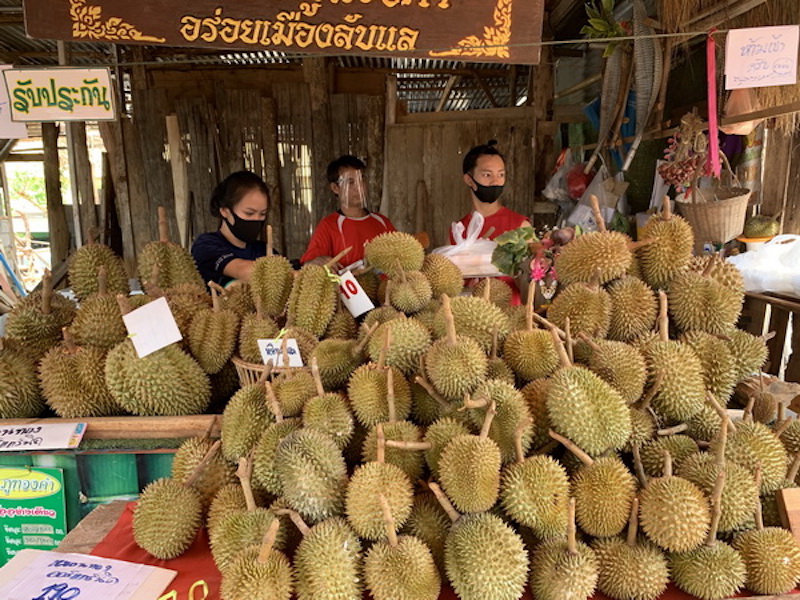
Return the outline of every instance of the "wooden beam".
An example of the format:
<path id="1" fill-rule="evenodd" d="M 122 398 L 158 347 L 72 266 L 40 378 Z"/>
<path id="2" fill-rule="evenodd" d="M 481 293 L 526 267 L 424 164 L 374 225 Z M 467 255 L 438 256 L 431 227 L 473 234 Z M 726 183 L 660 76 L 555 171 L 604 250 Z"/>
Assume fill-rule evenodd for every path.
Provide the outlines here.
<path id="1" fill-rule="evenodd" d="M 188 172 L 186 162 L 186 150 L 182 140 L 177 115 L 171 114 L 165 117 L 170 164 L 174 195 L 175 212 L 180 243 L 184 248 L 188 248 L 190 240 L 190 197 L 188 181 Z"/>
<path id="2" fill-rule="evenodd" d="M 414 113 L 397 116 L 396 124 L 401 125 L 416 125 L 428 123 L 446 122 L 470 120 L 485 120 L 498 119 L 496 120 L 519 118 L 533 118 L 533 111 L 532 107 L 524 106 L 522 107 L 485 109 L 462 111 L 446 111 L 438 112 Z"/>
<path id="3" fill-rule="evenodd" d="M 491 104 L 496 108 L 500 106 L 492 94 L 490 89 L 482 77 L 476 70 L 471 73 L 476 80 L 479 86 Z"/>
<path id="4" fill-rule="evenodd" d="M 4 162 L 44 162 L 44 153 L 11 153 L 6 157 Z"/>
<path id="5" fill-rule="evenodd" d="M 460 76 L 456 75 L 451 75 L 448 80 L 442 93 L 439 102 L 436 107 L 435 112 L 439 112 L 443 111 L 450 94 L 455 84 L 458 80 Z"/>
<path id="6" fill-rule="evenodd" d="M 334 159 L 333 152 L 333 137 L 332 112 L 330 94 L 330 80 L 328 70 L 328 63 L 326 57 L 305 57 L 303 61 L 303 70 L 304 78 L 309 89 L 311 109 L 311 122 L 315 125 L 312 129 L 311 151 L 312 165 L 312 188 L 314 192 L 314 201 L 312 209 L 313 222 L 318 222 L 331 208 L 326 200 L 330 197 L 331 193 L 326 176 L 326 169 L 329 162 Z"/>
<path id="7" fill-rule="evenodd" d="M 721 0 L 716 6 L 691 16 L 685 26 L 687 28 L 696 31 L 706 31 L 725 23 L 765 3 L 767 0 L 741 0 L 735 1 L 725 0 Z"/>
<path id="8" fill-rule="evenodd" d="M 516 64 L 512 64 L 510 69 L 509 78 L 509 101 L 508 106 L 512 107 L 516 106 L 517 98 L 517 86 L 518 68 Z"/>
<path id="9" fill-rule="evenodd" d="M 44 173 L 47 204 L 48 224 L 50 235 L 51 264 L 54 265 L 66 260 L 69 253 L 70 243 L 70 235 L 67 223 L 66 214 L 62 199 L 58 150 L 58 129 L 55 123 L 42 123 L 42 137 L 44 152 Z"/>
<path id="10" fill-rule="evenodd" d="M 73 199 L 73 204 L 79 208 L 81 229 L 81 239 L 83 244 L 89 237 L 89 232 L 97 230 L 97 217 L 95 203 L 95 192 L 91 165 L 88 152 L 86 126 L 84 122 L 73 122 L 67 124 L 73 146 L 75 172 L 70 175 L 77 179 L 77 185 L 72 188 L 77 188 L 80 197 Z"/>
<path id="11" fill-rule="evenodd" d="M 280 165 L 278 151 L 278 127 L 275 100 L 271 98 L 263 98 L 262 103 L 263 127 L 264 169 L 265 180 L 269 190 L 269 212 L 268 219 L 273 228 L 273 244 L 278 251 L 285 255 L 286 251 L 286 236 L 284 218 L 284 199 L 280 185 Z"/>
<path id="12" fill-rule="evenodd" d="M 778 117 L 797 112 L 800 112 L 800 101 L 764 109 L 732 117 L 728 117 L 720 119 L 720 125 L 725 126 L 755 120 Z"/>
<path id="13" fill-rule="evenodd" d="M 590 77 L 579 83 L 559 91 L 554 95 L 554 99 L 558 99 L 575 93 L 602 81 L 602 74 L 597 74 Z"/>
<path id="14" fill-rule="evenodd" d="M 179 438 L 201 436 L 209 432 L 211 437 L 220 437 L 221 415 L 203 415 L 144 417 L 129 416 L 113 417 L 97 417 L 76 419 L 54 418 L 28 419 L 10 419 L 0 421 L 0 426 L 17 426 L 44 425 L 54 423 L 87 423 L 87 428 L 83 439 L 102 440 Z"/>

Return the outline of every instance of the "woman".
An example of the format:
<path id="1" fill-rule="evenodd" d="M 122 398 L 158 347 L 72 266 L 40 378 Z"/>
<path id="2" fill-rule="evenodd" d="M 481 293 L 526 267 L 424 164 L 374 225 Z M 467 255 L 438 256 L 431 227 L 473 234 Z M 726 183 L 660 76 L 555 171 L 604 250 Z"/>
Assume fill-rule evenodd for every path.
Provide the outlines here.
<path id="1" fill-rule="evenodd" d="M 267 186 L 259 176 L 249 171 L 239 171 L 230 175 L 215 188 L 210 199 L 210 210 L 212 215 L 221 219 L 219 230 L 199 235 L 190 249 L 205 282 L 213 281 L 224 286 L 234 280 L 250 281 L 255 259 L 266 255 L 266 243 L 258 239 L 265 226 L 269 203 Z"/>

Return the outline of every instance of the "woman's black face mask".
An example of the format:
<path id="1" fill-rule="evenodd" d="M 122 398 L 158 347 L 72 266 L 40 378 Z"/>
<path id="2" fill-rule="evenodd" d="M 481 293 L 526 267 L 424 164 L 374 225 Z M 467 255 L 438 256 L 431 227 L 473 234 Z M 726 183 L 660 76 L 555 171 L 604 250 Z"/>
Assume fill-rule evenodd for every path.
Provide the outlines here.
<path id="1" fill-rule="evenodd" d="M 265 219 L 261 220 L 245 220 L 240 217 L 232 210 L 229 210 L 235 222 L 232 223 L 225 218 L 231 232 L 235 237 L 246 243 L 253 243 L 257 241 L 261 232 L 264 227 Z"/>

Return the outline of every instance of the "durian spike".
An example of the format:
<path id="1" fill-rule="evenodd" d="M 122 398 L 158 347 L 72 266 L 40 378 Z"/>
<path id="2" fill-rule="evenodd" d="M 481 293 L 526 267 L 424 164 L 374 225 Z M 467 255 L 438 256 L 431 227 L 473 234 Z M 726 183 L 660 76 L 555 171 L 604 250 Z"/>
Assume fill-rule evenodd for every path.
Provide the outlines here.
<path id="1" fill-rule="evenodd" d="M 216 289 L 212 287 L 211 289 L 212 303 L 212 311 L 216 313 L 220 311 L 219 295 Z"/>
<path id="2" fill-rule="evenodd" d="M 362 328 L 364 329 L 365 333 L 362 339 L 353 349 L 353 355 L 356 356 L 360 354 L 364 349 L 368 343 L 375 330 L 379 327 L 380 323 L 375 323 L 371 326 L 366 326 L 368 325 L 362 323 Z"/>
<path id="3" fill-rule="evenodd" d="M 273 230 L 272 226 L 268 224 L 266 227 L 267 233 L 266 256 L 270 257 L 273 256 Z"/>
<path id="4" fill-rule="evenodd" d="M 681 433 L 687 430 L 689 426 L 685 423 L 680 423 L 668 428 L 660 429 L 657 431 L 657 435 L 662 436 L 669 436 Z"/>
<path id="5" fill-rule="evenodd" d="M 401 282 L 404 284 L 408 283 L 407 282 L 407 278 L 401 262 L 399 258 L 398 257 L 395 261 L 400 277 Z"/>
<path id="6" fill-rule="evenodd" d="M 265 381 L 264 384 L 265 385 L 268 407 L 275 417 L 277 423 L 283 422 L 284 418 L 280 403 L 277 398 L 272 385 L 270 381 Z"/>
<path id="7" fill-rule="evenodd" d="M 756 397 L 753 395 L 749 397 L 748 402 L 744 410 L 742 421 L 746 423 L 753 423 L 753 410 Z"/>
<path id="8" fill-rule="evenodd" d="M 52 279 L 52 275 L 49 269 L 45 269 L 42 281 L 41 313 L 46 315 L 50 314 L 52 307 L 51 307 L 53 291 Z"/>
<path id="9" fill-rule="evenodd" d="M 270 524 L 263 538 L 257 561 L 259 564 L 263 564 L 267 562 L 274 546 L 280 525 L 280 519 L 274 518 Z"/>
<path id="10" fill-rule="evenodd" d="M 787 473 L 786 478 L 790 481 L 794 482 L 797 476 L 800 471 L 800 452 L 795 454 L 795 455 L 791 465 Z"/>
<path id="11" fill-rule="evenodd" d="M 101 265 L 98 269 L 97 279 L 98 283 L 98 293 L 103 295 L 107 293 L 107 281 L 108 277 L 107 268 L 105 265 Z"/>
<path id="12" fill-rule="evenodd" d="M 672 459 L 671 454 L 668 450 L 663 450 L 664 460 L 663 473 L 663 477 L 667 478 L 673 476 L 673 463 Z"/>
<path id="13" fill-rule="evenodd" d="M 388 423 L 396 423 L 396 408 L 394 388 L 394 375 L 392 367 L 388 367 L 386 370 L 387 396 L 388 416 Z"/>
<path id="14" fill-rule="evenodd" d="M 755 514 L 755 518 L 757 529 L 759 531 L 764 529 L 762 506 L 760 495 L 756 503 Z M 755 486 L 757 490 L 761 490 L 762 470 L 760 461 L 756 466 L 755 475 L 754 473 Z"/>
<path id="15" fill-rule="evenodd" d="M 387 499 L 384 494 L 380 494 L 379 499 L 386 528 L 386 531 L 389 543 L 392 548 L 397 547 L 398 543 L 398 539 L 396 529 L 396 523 L 391 511 L 391 508 Z"/>
<path id="16" fill-rule="evenodd" d="M 642 488 L 647 487 L 648 481 L 646 473 L 644 469 L 641 457 L 640 448 L 640 444 L 633 444 L 632 447 L 633 455 L 634 459 L 634 463 L 636 474 Z"/>
<path id="17" fill-rule="evenodd" d="M 131 312 L 133 309 L 129 300 L 127 296 L 121 293 L 116 295 L 116 300 L 119 307 L 120 311 L 123 316 Z"/>
<path id="18" fill-rule="evenodd" d="M 670 221 L 672 217 L 671 205 L 671 201 L 669 197 L 665 196 L 663 200 L 662 207 L 661 218 L 665 221 Z"/>
<path id="19" fill-rule="evenodd" d="M 446 326 L 446 338 L 449 346 L 456 346 L 458 342 L 454 317 L 451 308 L 450 299 L 447 294 L 442 294 L 441 300 L 442 302 L 442 308 L 444 315 Z"/>
<path id="20" fill-rule="evenodd" d="M 379 359 L 377 365 L 377 369 L 381 370 L 385 369 L 386 365 L 386 358 L 389 347 L 391 343 L 392 332 L 391 331 L 391 327 L 387 326 L 384 333 L 384 340 L 383 344 L 379 353 Z"/>
<path id="21" fill-rule="evenodd" d="M 481 439 L 485 439 L 488 437 L 492 422 L 496 414 L 496 402 L 493 400 L 487 409 L 483 424 L 479 436 Z"/>
<path id="22" fill-rule="evenodd" d="M 601 212 L 600 208 L 599 201 L 596 195 L 590 194 L 590 199 L 592 211 L 598 228 L 598 232 L 603 233 L 607 231 L 606 224 Z"/>
<path id="23" fill-rule="evenodd" d="M 492 339 L 492 345 L 490 359 L 495 360 L 498 358 L 497 351 L 498 351 L 499 329 L 499 325 L 495 324 L 493 328 Z M 531 322 L 528 326 L 528 330 L 532 330 L 532 319 Z"/>
<path id="24" fill-rule="evenodd" d="M 529 415 L 521 420 L 521 421 L 515 430 L 514 435 L 515 456 L 518 464 L 522 464 L 525 460 L 525 453 L 522 442 L 523 435 L 526 429 L 532 425 L 532 420 Z"/>
<path id="25" fill-rule="evenodd" d="M 666 294 L 663 290 L 659 290 L 659 314 L 658 318 L 660 339 L 662 341 L 669 341 L 668 299 Z"/>
<path id="26" fill-rule="evenodd" d="M 167 243 L 170 241 L 169 234 L 169 227 L 165 208 L 159 205 L 157 209 L 158 219 L 159 241 L 163 243 Z"/>
<path id="27" fill-rule="evenodd" d="M 429 489 L 431 490 L 442 508 L 454 524 L 461 516 L 436 482 L 428 482 Z"/>
<path id="28" fill-rule="evenodd" d="M 576 501 L 574 497 L 569 499 L 568 512 L 567 535 L 567 546 L 569 554 L 574 555 L 578 555 L 576 539 L 576 524 L 575 519 L 576 505 Z"/>
<path id="29" fill-rule="evenodd" d="M 323 396 L 325 393 L 324 387 L 321 379 L 319 369 L 317 357 L 313 355 L 311 362 L 311 367 L 312 375 L 316 388 L 317 396 Z"/>
<path id="30" fill-rule="evenodd" d="M 663 371 L 659 370 L 656 375 L 655 381 L 648 391 L 639 402 L 638 408 L 643 411 L 648 409 L 653 399 L 659 392 L 664 381 L 665 376 Z"/>
<path id="31" fill-rule="evenodd" d="M 450 410 L 451 406 L 433 387 L 427 380 L 427 379 L 420 375 L 415 377 L 415 382 L 423 388 L 441 407 L 447 410 Z"/>
<path id="32" fill-rule="evenodd" d="M 74 354 L 78 349 L 76 344 L 75 339 L 68 327 L 62 327 L 62 333 L 64 342 L 64 346 L 67 353 Z"/>
<path id="33" fill-rule="evenodd" d="M 491 294 L 491 282 L 489 278 L 484 278 L 483 282 L 487 285 L 484 286 L 482 297 L 486 302 L 490 302 Z"/>
<path id="34" fill-rule="evenodd" d="M 323 265 L 329 269 L 335 265 L 347 254 L 353 249 L 351 245 L 340 252 Z"/>
<path id="35" fill-rule="evenodd" d="M 718 472 L 710 502 L 712 511 L 712 516 L 711 523 L 706 543 L 706 546 L 713 547 L 716 542 L 716 538 L 722 513 L 721 500 L 726 478 L 726 472 L 723 467 Z"/>
<path id="36" fill-rule="evenodd" d="M 574 346 L 572 337 L 571 332 L 571 321 L 570 317 L 565 317 L 565 345 L 568 357 L 571 364 L 574 364 Z"/>
<path id="37" fill-rule="evenodd" d="M 722 421 L 722 423 L 717 439 L 717 445 L 715 458 L 715 462 L 719 469 L 725 469 L 726 457 L 725 455 L 727 443 L 728 429 L 727 425 L 729 425 L 730 417 L 726 414 Z"/>
<path id="38" fill-rule="evenodd" d="M 780 422 L 773 432 L 779 439 L 785 433 L 794 420 L 790 417 L 782 420 Z M 779 402 L 779 406 L 783 406 L 783 404 Z"/>
<path id="39" fill-rule="evenodd" d="M 385 459 L 386 439 L 384 430 L 382 422 L 376 425 L 377 439 L 377 452 L 376 461 L 379 463 L 384 463 Z"/>
<path id="40" fill-rule="evenodd" d="M 582 450 L 579 446 L 569 439 L 550 429 L 548 434 L 551 438 L 560 443 L 585 465 L 590 466 L 594 464 L 594 460 L 589 454 Z"/>
<path id="41" fill-rule="evenodd" d="M 716 411 L 720 417 L 724 420 L 728 414 L 725 408 L 720 405 L 720 404 L 711 392 L 707 390 L 706 395 L 706 400 Z M 728 419 L 728 428 L 731 434 L 736 434 L 736 428 L 732 420 Z"/>
<path id="42" fill-rule="evenodd" d="M 553 329 L 550 330 L 553 339 L 554 345 L 559 357 L 561 366 L 563 368 L 567 368 L 572 367 L 572 363 L 567 352 L 559 334 Z"/>
<path id="43" fill-rule="evenodd" d="M 632 547 L 636 546 L 638 530 L 638 521 L 639 501 L 638 496 L 634 496 L 631 507 L 628 524 L 627 539 L 626 539 L 628 546 Z"/>
<path id="44" fill-rule="evenodd" d="M 385 447 L 410 451 L 422 451 L 432 449 L 432 444 L 428 442 L 400 441 L 398 440 L 387 440 Z"/>
<path id="45" fill-rule="evenodd" d="M 183 485 L 186 487 L 191 487 L 218 452 L 221 446 L 221 440 L 217 440 L 212 445 L 202 459 L 194 469 Z"/>
<path id="46" fill-rule="evenodd" d="M 300 514 L 293 510 L 289 509 L 279 509 L 274 512 L 278 516 L 282 516 L 286 515 L 289 516 L 295 526 L 296 526 L 303 536 L 305 536 L 309 533 L 311 529 L 305 522 L 302 518 Z"/>
<path id="47" fill-rule="evenodd" d="M 253 466 L 252 456 L 242 457 L 239 460 L 238 467 L 236 474 L 240 481 L 245 497 L 247 509 L 248 512 L 252 512 L 256 510 L 257 506 L 252 490 L 251 481 Z"/>

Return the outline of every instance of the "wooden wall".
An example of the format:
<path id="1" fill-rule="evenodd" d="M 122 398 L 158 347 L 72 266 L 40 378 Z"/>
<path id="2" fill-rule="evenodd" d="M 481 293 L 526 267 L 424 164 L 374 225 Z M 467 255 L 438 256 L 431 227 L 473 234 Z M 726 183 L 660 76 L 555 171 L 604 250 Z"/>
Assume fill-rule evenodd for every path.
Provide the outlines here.
<path id="1" fill-rule="evenodd" d="M 485 110 L 460 113 L 430 113 L 402 118 L 400 122 L 387 128 L 387 202 L 383 208 L 397 229 L 410 232 L 421 230 L 428 232 L 432 247 L 448 244 L 450 225 L 472 209 L 468 190 L 463 181 L 462 170 L 463 157 L 473 146 L 495 139 L 506 160 L 507 182 L 503 197 L 506 206 L 527 216 L 531 216 L 534 199 L 534 122 L 531 109 L 523 107 L 514 109 Z"/>

